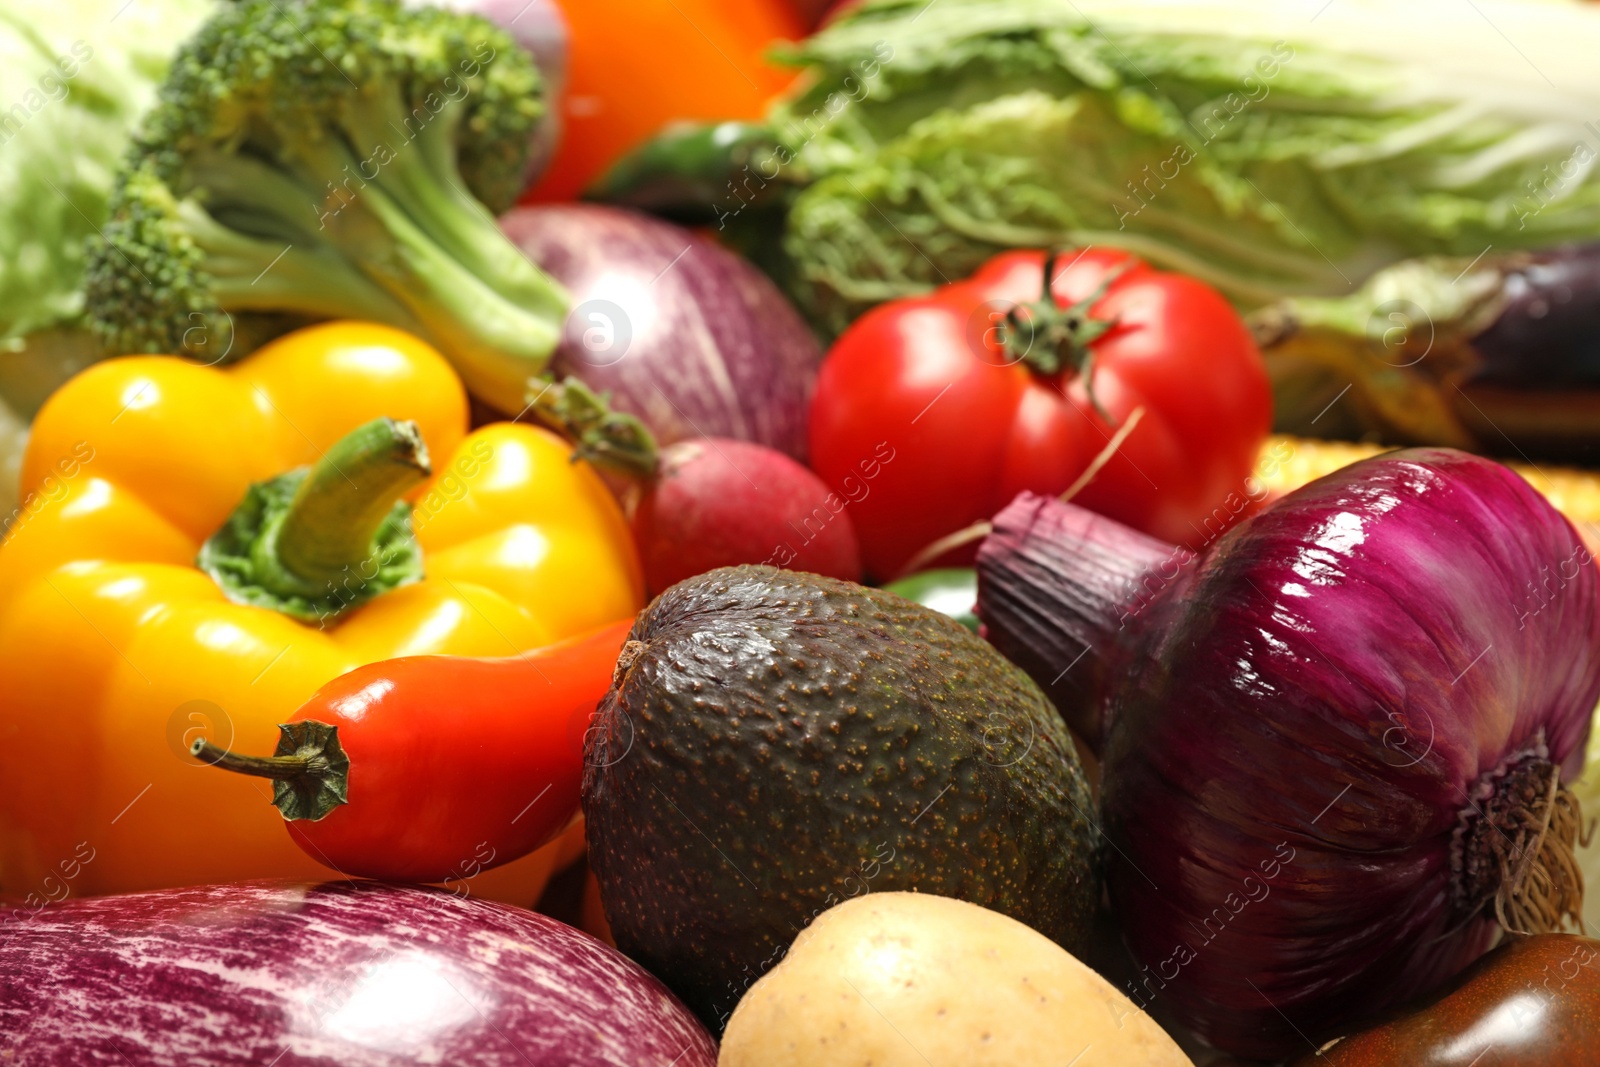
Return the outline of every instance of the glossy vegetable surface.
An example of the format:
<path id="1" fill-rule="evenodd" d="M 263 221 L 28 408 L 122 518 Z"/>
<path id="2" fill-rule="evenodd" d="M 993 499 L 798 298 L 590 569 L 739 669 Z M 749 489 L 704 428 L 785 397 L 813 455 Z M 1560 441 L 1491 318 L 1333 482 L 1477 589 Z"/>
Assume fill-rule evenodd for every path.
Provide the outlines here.
<path id="1" fill-rule="evenodd" d="M 1259 489 L 1266 500 L 1274 499 L 1351 463 L 1392 450 L 1384 445 L 1300 438 L 1274 434 L 1266 443 L 1256 471 Z M 1585 470 L 1540 463 L 1506 462 L 1506 466 L 1516 471 L 1573 524 L 1593 552 L 1600 553 L 1600 474 Z"/>
<path id="2" fill-rule="evenodd" d="M 538 200 L 571 200 L 621 154 L 673 121 L 691 119 L 755 118 L 794 75 L 768 62 L 767 50 L 779 40 L 799 40 L 808 27 L 779 0 L 557 0 L 571 30 L 567 90 L 560 102 L 565 131 L 553 162 L 531 195 Z"/>
<path id="3" fill-rule="evenodd" d="M 448 882 L 521 858 L 556 837 L 578 814 L 583 742 L 596 706 L 609 686 L 614 664 L 632 620 L 514 657 L 480 658 L 429 656 L 392 659 L 360 667 L 329 682 L 289 718 L 276 753 L 268 759 L 199 744 L 198 758 L 238 772 L 276 780 L 275 801 L 293 838 L 312 857 L 347 874 L 414 882 Z"/>
<path id="4" fill-rule="evenodd" d="M 1297 1061 L 1297 1067 L 1564 1067 L 1591 1062 L 1600 1048 L 1600 942 L 1588 938 L 1555 934 L 1514 939 L 1482 958 L 1456 984 L 1452 992 L 1413 1014 L 1341 1040 L 1322 1053 Z"/>
<path id="5" fill-rule="evenodd" d="M 1101 767 L 1110 899 L 1142 970 L 1131 985 L 1140 1002 L 1161 1002 L 1221 1049 L 1267 1059 L 1348 1030 L 1437 988 L 1485 950 L 1500 926 L 1546 932 L 1577 916 L 1584 895 L 1572 854 L 1583 818 L 1564 784 L 1577 776 L 1600 684 L 1600 586 L 1590 554 L 1570 525 L 1522 479 L 1497 463 L 1449 450 L 1411 450 L 1360 462 L 1293 492 L 1221 537 L 1200 556 L 1135 535 L 1073 506 L 1025 495 L 1002 514 L 979 556 L 980 614 L 993 638 L 1042 652 L 1028 669 L 1078 677 L 1080 690 L 1051 689 L 1068 720 L 1110 721 Z"/>
<path id="6" fill-rule="evenodd" d="M 895 455 L 851 509 L 869 573 L 885 581 L 938 539 L 992 515 L 1021 490 L 1059 495 L 1084 476 L 1118 430 L 1137 418 L 1120 446 L 1074 497 L 1080 504 L 1173 541 L 1193 540 L 1202 521 L 1244 485 L 1269 426 L 1270 400 L 1264 366 L 1239 317 L 1215 291 L 1189 277 L 1159 272 L 1118 251 L 1091 249 L 1054 258 L 1049 302 L 1039 303 L 1048 257 L 1040 251 L 998 256 L 969 280 L 874 309 L 838 339 L 824 363 L 811 413 L 811 461 L 823 480 L 841 491 L 864 474 L 859 466 L 885 447 Z"/>
<path id="7" fill-rule="evenodd" d="M 404 334 L 363 324 L 334 324 L 296 332 L 223 371 L 168 357 L 133 357 L 97 364 L 55 394 L 36 422 L 22 476 L 25 488 L 49 488 L 48 503 L 14 528 L 0 550 L 0 738 L 0 886 L 8 896 L 32 893 L 86 840 L 99 855 L 74 884 L 80 895 L 260 876 L 322 876 L 326 872 L 291 844 L 270 807 L 267 784 L 218 774 L 187 755 L 196 735 L 242 751 L 269 752 L 288 713 L 329 680 L 361 664 L 404 654 L 512 655 L 632 614 L 643 599 L 638 565 L 622 515 L 595 471 L 570 462 L 564 441 L 533 427 L 500 424 L 466 435 L 466 399 L 460 383 L 438 352 Z M 288 589 L 272 608 L 231 598 L 195 561 L 201 545 L 261 499 L 250 487 L 312 463 L 315 507 L 299 509 L 308 537 L 282 536 L 258 556 L 246 543 L 216 573 L 251 573 L 254 560 L 284 560 L 292 543 L 316 573 L 275 567 Z M 384 415 L 404 419 L 416 429 L 383 439 L 371 465 L 341 468 L 325 456 L 347 435 Z M 355 605 L 402 565 L 420 565 L 423 576 Z M 524 903 L 535 896 L 546 872 L 502 890 Z M 434 475 L 411 492 L 409 514 L 395 499 L 420 477 L 424 452 Z M 370 541 L 373 525 L 387 531 L 388 541 Z"/>
<path id="8" fill-rule="evenodd" d="M 577 378 L 540 384 L 529 407 L 532 417 L 574 443 L 574 454 L 632 482 L 623 492 L 644 570 L 647 592 L 653 597 L 679 581 L 727 565 L 764 564 L 854 581 L 861 578 L 860 551 L 844 498 L 828 489 L 809 469 L 780 451 L 752 442 L 719 437 L 687 438 L 661 448 L 648 428 L 635 416 L 616 412 Z"/>
<path id="9" fill-rule="evenodd" d="M 650 594 L 658 594 L 677 582 L 720 567 L 742 564 L 765 564 L 852 581 L 861 579 L 860 549 L 844 499 L 796 461 L 769 448 L 737 440 L 710 438 L 680 441 L 664 450 L 658 477 L 642 496 L 632 519 Z"/>
<path id="10" fill-rule="evenodd" d="M 0 1060 L 40 1067 L 392 1067 L 448 1064 L 481 1067 L 711 1067 L 716 1055 L 713 1041 L 660 983 L 621 955 L 570 927 L 536 913 L 431 890 L 358 882 L 317 885 L 252 882 L 68 902 L 34 914 L 0 914 Z"/>
<path id="11" fill-rule="evenodd" d="M 501 220 L 507 235 L 569 290 L 572 308 L 551 368 L 559 376 L 574 376 L 609 397 L 614 407 L 641 417 L 661 445 L 687 438 L 713 436 L 750 440 L 802 458 L 805 450 L 806 408 L 822 353 L 808 329 L 768 279 L 737 255 L 691 232 L 635 212 L 590 205 L 556 205 L 515 210 Z"/>

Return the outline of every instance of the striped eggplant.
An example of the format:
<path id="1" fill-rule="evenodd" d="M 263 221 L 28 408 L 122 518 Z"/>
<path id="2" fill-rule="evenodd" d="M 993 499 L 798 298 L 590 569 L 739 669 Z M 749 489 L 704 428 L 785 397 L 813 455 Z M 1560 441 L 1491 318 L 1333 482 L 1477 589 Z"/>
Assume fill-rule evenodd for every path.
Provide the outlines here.
<path id="1" fill-rule="evenodd" d="M 564 335 L 550 366 L 559 377 L 575 376 L 598 392 L 610 392 L 612 407 L 641 418 L 663 446 L 688 438 L 726 437 L 758 443 L 804 460 L 809 400 L 822 353 L 813 335 L 769 279 L 739 256 L 712 241 L 639 212 L 585 203 L 518 208 L 501 217 L 502 228 L 514 243 L 570 292 L 571 304 Z"/>
<path id="2" fill-rule="evenodd" d="M 547 916 L 436 890 L 362 882 L 305 885 L 256 882 L 67 901 L 0 914 L 0 1063 L 39 1067 L 393 1067 L 416 1064 L 497 1067 L 715 1067 L 716 1045 L 678 1000 L 648 973 L 606 945 Z"/>

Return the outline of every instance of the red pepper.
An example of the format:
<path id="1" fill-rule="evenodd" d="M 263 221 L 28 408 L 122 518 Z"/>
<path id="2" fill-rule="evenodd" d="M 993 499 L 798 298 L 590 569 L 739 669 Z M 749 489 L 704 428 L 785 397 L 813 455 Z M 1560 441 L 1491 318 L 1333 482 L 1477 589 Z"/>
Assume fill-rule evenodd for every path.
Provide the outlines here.
<path id="1" fill-rule="evenodd" d="M 194 747 L 195 756 L 234 771 L 275 779 L 274 802 L 287 821 L 291 837 L 312 857 L 349 875 L 420 883 L 455 881 L 526 855 L 560 834 L 578 814 L 584 737 L 597 704 L 608 686 L 631 619 L 514 658 L 419 656 L 383 661 L 358 668 L 321 687 L 281 728 L 277 753 L 271 757 L 240 756 L 199 740 Z"/>

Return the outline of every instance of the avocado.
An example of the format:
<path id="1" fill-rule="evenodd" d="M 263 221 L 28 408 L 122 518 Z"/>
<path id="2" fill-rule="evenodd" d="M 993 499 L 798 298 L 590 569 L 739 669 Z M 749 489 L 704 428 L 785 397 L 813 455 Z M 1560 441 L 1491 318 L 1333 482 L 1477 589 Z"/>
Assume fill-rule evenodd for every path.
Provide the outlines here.
<path id="1" fill-rule="evenodd" d="M 586 739 L 583 792 L 590 860 L 617 946 L 659 976 L 717 1033 L 747 988 L 779 961 L 798 933 L 822 910 L 866 891 L 921 891 L 969 901 L 1018 919 L 1080 956 L 1088 946 L 1098 892 L 1091 796 L 1061 718 L 1029 678 L 952 618 L 882 590 L 772 567 L 743 566 L 718 569 L 669 588 L 638 616 Z"/>

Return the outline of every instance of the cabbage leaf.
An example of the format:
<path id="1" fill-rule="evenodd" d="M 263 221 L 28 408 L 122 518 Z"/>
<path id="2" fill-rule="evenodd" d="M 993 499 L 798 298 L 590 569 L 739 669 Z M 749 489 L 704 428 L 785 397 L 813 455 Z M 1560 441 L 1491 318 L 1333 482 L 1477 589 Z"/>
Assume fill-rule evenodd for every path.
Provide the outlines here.
<path id="1" fill-rule="evenodd" d="M 872 303 L 960 278 L 999 248 L 1111 243 L 1200 276 L 1250 307 L 1287 295 L 1346 293 L 1384 265 L 1417 255 L 1476 255 L 1488 249 L 1531 248 L 1600 235 L 1600 63 L 1600 11 L 1592 5 L 1501 0 L 1408 0 L 1403 5 L 1357 0 L 871 0 L 788 55 L 809 70 L 801 88 L 769 116 L 781 148 L 754 167 L 760 176 L 802 186 L 790 203 L 784 239 L 799 299 L 825 327 L 837 329 Z"/>

